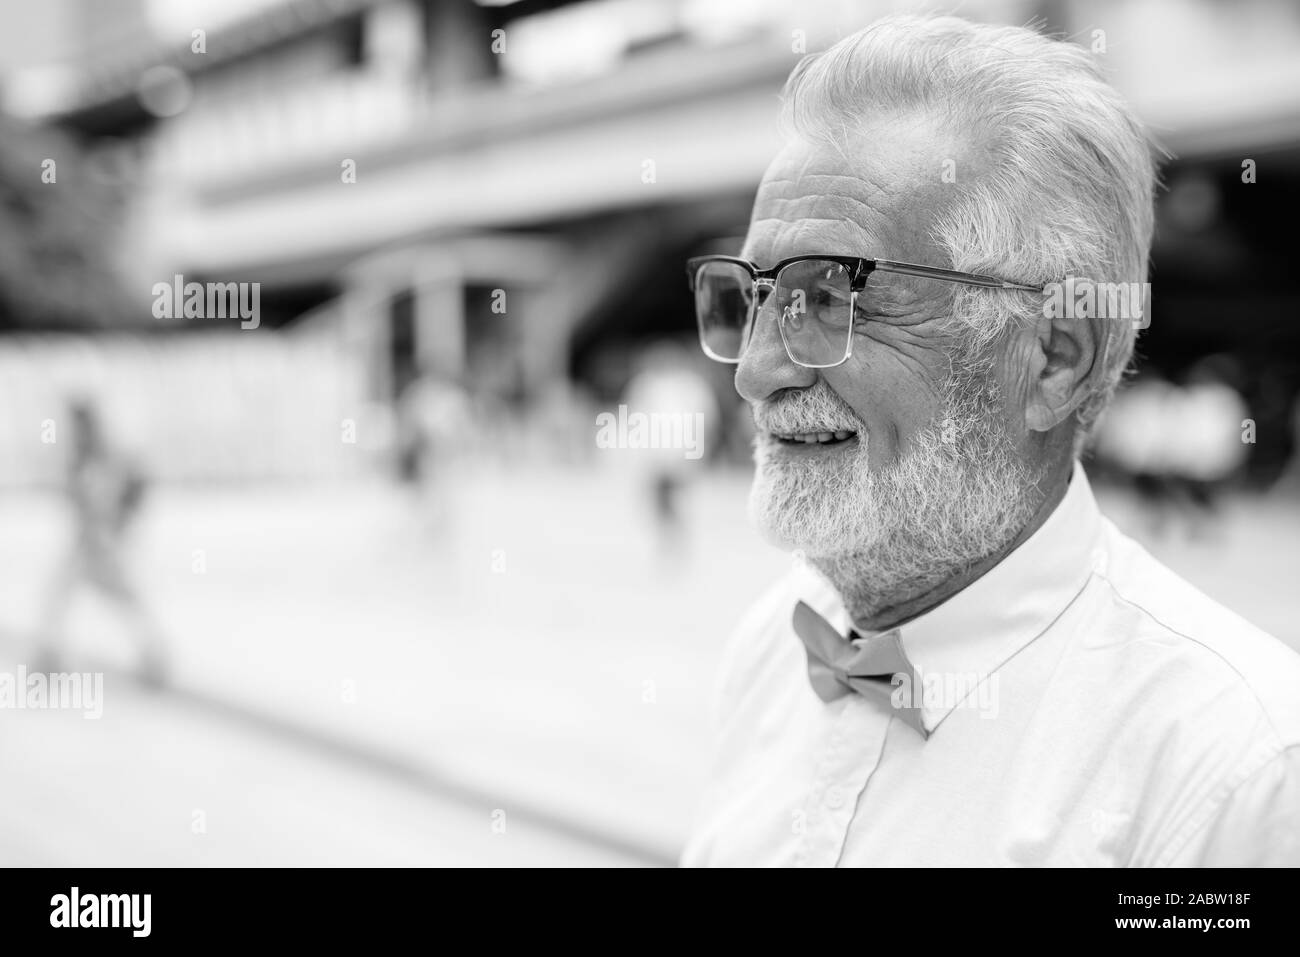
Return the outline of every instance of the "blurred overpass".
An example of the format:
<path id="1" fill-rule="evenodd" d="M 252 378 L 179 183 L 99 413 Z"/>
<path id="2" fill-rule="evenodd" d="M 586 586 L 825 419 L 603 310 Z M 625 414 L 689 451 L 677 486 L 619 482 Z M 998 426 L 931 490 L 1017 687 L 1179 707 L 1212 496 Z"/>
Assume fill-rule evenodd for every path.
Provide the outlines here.
<path id="1" fill-rule="evenodd" d="M 600 342 L 690 332 L 678 262 L 705 241 L 742 233 L 755 186 L 777 145 L 777 92 L 797 60 L 882 15 L 914 6 L 885 0 L 528 0 L 491 6 L 468 0 L 267 0 L 259 12 L 204 32 L 161 36 L 139 0 L 65 0 L 82 39 L 74 55 L 27 83 L 9 76 L 7 104 L 82 134 L 133 187 L 135 199 L 119 256 L 146 323 L 152 283 L 171 278 L 260 281 L 267 327 L 307 313 L 338 332 L 338 341 L 368 369 L 368 394 L 385 401 L 400 389 L 404 365 L 467 372 L 475 346 L 503 358 L 496 379 L 518 374 L 520 390 L 573 372 Z M 980 0 L 961 4 L 960 15 L 997 22 L 1041 24 L 1090 48 L 1175 160 L 1168 168 L 1154 259 L 1159 279 L 1147 352 L 1176 366 L 1199 353 L 1244 348 L 1272 361 L 1295 350 L 1297 296 L 1280 277 L 1289 271 L 1283 227 L 1300 190 L 1300 9 L 1287 2 L 1199 0 Z M 480 305 L 498 290 L 512 302 L 506 328 Z M 1248 158 L 1260 165 L 1260 187 L 1242 187 L 1240 166 Z M 1249 313 L 1249 324 L 1224 322 L 1225 309 Z"/>

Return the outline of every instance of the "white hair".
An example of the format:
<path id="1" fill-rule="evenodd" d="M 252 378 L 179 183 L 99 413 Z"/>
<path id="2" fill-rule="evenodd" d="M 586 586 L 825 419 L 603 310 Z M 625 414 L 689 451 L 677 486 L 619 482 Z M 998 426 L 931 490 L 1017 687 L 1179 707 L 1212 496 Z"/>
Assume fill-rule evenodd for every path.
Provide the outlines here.
<path id="1" fill-rule="evenodd" d="M 952 17 L 895 16 L 884 19 L 799 62 L 785 86 L 783 122 L 791 133 L 843 147 L 853 124 L 876 115 L 925 110 L 969 133 L 988 153 L 992 166 L 970 183 L 959 178 L 960 198 L 936 218 L 932 238 L 950 254 L 950 268 L 1035 284 L 1076 276 L 1106 282 L 1146 282 L 1154 215 L 1155 158 L 1143 128 L 1122 98 L 1104 79 L 1096 57 L 1079 45 L 1052 39 L 1025 28 L 979 24 Z M 1042 296 L 969 286 L 955 286 L 954 316 L 977 345 L 994 342 L 1013 320 L 1041 317 Z M 1132 358 L 1136 334 L 1131 321 L 1106 320 L 1104 367 L 1097 386 L 1076 411 L 1076 451 L 1112 396 Z"/>

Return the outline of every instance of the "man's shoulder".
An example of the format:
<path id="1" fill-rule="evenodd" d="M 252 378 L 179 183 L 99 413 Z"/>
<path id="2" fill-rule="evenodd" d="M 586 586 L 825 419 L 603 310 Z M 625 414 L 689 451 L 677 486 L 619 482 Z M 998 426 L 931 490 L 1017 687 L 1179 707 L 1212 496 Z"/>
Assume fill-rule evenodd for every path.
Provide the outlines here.
<path id="1" fill-rule="evenodd" d="M 741 690 L 788 681 L 791 675 L 802 675 L 799 662 L 804 656 L 803 647 L 794 634 L 792 620 L 794 608 L 799 601 L 805 601 L 830 620 L 837 603 L 837 596 L 830 584 L 810 568 L 799 562 L 789 572 L 774 581 L 745 609 L 729 638 L 723 657 L 720 679 L 724 698 L 733 706 Z"/>
<path id="2" fill-rule="evenodd" d="M 1107 521 L 1105 560 L 1097 575 L 1104 588 L 1101 598 L 1111 606 L 1112 614 L 1123 623 L 1124 637 L 1136 643 L 1130 660 L 1154 679 L 1185 692 L 1189 704 L 1209 695 L 1231 708 L 1220 712 L 1238 715 L 1242 721 L 1258 718 L 1276 733 L 1275 745 L 1286 748 L 1300 744 L 1300 654 L 1182 578 Z"/>

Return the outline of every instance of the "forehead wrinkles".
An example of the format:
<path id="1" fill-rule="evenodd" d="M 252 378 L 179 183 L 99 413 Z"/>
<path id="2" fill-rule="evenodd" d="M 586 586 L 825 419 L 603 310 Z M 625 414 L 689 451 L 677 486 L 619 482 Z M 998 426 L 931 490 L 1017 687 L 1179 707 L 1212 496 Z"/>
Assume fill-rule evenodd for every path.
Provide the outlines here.
<path id="1" fill-rule="evenodd" d="M 770 176 L 763 181 L 758 191 L 756 202 L 757 207 L 776 210 L 790 204 L 797 204 L 812 199 L 832 199 L 855 213 L 877 214 L 879 209 L 887 204 L 888 196 L 881 188 L 863 177 L 841 172 L 820 172 L 804 169 L 793 175 Z"/>
<path id="2" fill-rule="evenodd" d="M 804 168 L 793 175 L 770 176 L 763 181 L 756 198 L 748 246 L 752 258 L 777 258 L 814 252 L 833 252 L 848 255 L 879 255 L 891 231 L 885 194 L 866 179 L 845 173 L 808 170 L 806 162 Z"/>
<path id="3" fill-rule="evenodd" d="M 770 257 L 775 259 L 812 252 L 828 252 L 944 264 L 929 228 L 947 196 L 912 169 L 898 168 L 872 171 L 876 164 L 864 163 L 862 172 L 844 170 L 842 163 L 832 164 L 840 168 L 826 169 L 827 159 L 805 158 L 797 165 L 794 156 L 775 161 L 757 192 L 747 245 L 752 252 L 749 258 Z M 791 240 L 811 241 L 816 248 L 793 248 Z M 833 249 L 826 248 L 829 241 L 838 245 Z"/>
<path id="4" fill-rule="evenodd" d="M 879 116 L 852 133 L 844 142 L 799 138 L 788 141 L 769 166 L 757 193 L 751 223 L 751 246 L 758 247 L 773 243 L 775 233 L 790 234 L 783 226 L 804 218 L 814 223 L 813 234 L 860 244 L 842 252 L 945 265 L 935 257 L 945 255 L 930 233 L 936 216 L 958 198 L 965 183 L 982 177 L 981 151 L 973 147 L 968 137 L 952 129 L 942 118 L 926 114 Z M 963 173 L 962 187 L 943 182 L 941 157 L 954 157 Z M 780 249 L 758 251 L 793 256 L 808 251 Z M 843 232 L 830 229 L 832 223 L 841 223 Z"/>

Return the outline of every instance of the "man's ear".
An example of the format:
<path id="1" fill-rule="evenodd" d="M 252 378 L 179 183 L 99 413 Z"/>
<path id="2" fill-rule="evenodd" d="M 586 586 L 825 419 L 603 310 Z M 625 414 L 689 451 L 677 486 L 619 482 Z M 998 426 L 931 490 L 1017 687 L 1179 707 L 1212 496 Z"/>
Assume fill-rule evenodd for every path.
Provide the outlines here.
<path id="1" fill-rule="evenodd" d="M 1028 354 L 1023 373 L 1025 426 L 1032 431 L 1048 432 L 1065 420 L 1097 389 L 1104 372 L 1105 318 L 1051 318 L 1041 316 L 1036 319 L 1024 345 Z"/>

